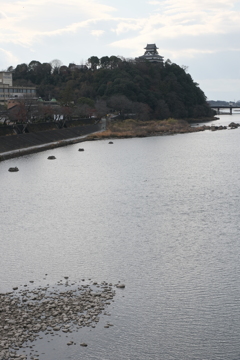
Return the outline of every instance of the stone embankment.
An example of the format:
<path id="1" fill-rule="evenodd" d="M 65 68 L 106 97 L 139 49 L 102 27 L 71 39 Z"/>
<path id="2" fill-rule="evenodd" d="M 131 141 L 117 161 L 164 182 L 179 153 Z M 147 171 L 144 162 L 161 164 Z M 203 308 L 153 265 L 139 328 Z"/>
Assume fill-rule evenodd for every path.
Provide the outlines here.
<path id="1" fill-rule="evenodd" d="M 99 122 L 98 124 L 93 124 L 77 126 L 67 127 L 69 128 L 55 129 L 42 131 L 38 131 L 30 133 L 18 134 L 6 136 L 0 136 L 0 160 L 4 160 L 26 154 L 36 152 L 66 145 L 83 141 L 84 136 L 96 132 L 101 131 L 102 126 Z"/>
<path id="2" fill-rule="evenodd" d="M 67 276 L 64 281 L 60 280 L 54 288 L 47 286 L 38 287 L 34 289 L 28 289 L 26 284 L 22 290 L 18 290 L 18 287 L 14 287 L 12 292 L 4 293 L 0 293 L 0 360 L 15 359 L 35 359 L 32 348 L 34 346 L 28 344 L 38 338 L 42 339 L 44 335 L 70 334 L 83 327 L 90 327 L 94 328 L 99 321 L 101 315 L 106 308 L 112 302 L 115 292 L 111 283 L 103 282 L 99 285 L 96 281 L 90 284 L 85 284 L 84 278 L 79 282 L 70 283 Z M 66 345 L 71 345 L 88 346 L 85 342 L 80 340 L 78 344 L 68 336 L 66 340 Z M 119 283 L 114 285 L 118 288 L 124 289 L 125 285 Z M 104 326 L 104 329 L 114 325 L 107 321 Z M 25 355 L 22 353 L 24 348 Z M 110 315 L 105 312 L 104 315 Z M 39 353 L 34 355 L 38 357 Z"/>

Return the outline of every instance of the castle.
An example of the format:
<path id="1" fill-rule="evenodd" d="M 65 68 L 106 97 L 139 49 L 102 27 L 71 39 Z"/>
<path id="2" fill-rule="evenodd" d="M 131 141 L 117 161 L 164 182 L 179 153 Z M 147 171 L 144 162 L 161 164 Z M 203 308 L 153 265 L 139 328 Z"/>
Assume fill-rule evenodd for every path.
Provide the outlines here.
<path id="1" fill-rule="evenodd" d="M 152 63 L 159 63 L 163 64 L 163 56 L 159 55 L 157 49 L 158 49 L 156 45 L 157 44 L 147 44 L 147 45 L 144 49 L 146 50 L 144 54 L 145 55 L 143 55 L 134 59 L 137 61 L 140 62 L 148 61 Z"/>

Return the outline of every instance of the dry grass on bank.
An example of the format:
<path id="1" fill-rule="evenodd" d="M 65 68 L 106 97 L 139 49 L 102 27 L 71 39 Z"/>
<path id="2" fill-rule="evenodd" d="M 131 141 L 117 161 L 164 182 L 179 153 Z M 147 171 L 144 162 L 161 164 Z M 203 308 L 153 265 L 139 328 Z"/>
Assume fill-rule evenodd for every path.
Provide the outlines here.
<path id="1" fill-rule="evenodd" d="M 87 139 L 90 140 L 117 138 L 146 137 L 149 136 L 168 134 L 173 134 L 190 132 L 195 131 L 196 128 L 192 128 L 187 121 L 183 120 L 179 120 L 171 118 L 164 120 L 140 121 L 129 119 L 122 121 L 114 121 L 109 123 L 106 130 L 102 132 L 95 134 L 89 135 Z"/>

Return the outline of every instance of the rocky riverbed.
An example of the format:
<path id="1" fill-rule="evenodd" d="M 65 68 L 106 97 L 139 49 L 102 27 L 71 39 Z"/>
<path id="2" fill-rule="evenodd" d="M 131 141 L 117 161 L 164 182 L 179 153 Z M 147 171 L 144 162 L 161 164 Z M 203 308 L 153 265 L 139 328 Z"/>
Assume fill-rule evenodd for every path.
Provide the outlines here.
<path id="1" fill-rule="evenodd" d="M 95 282 L 86 283 L 84 279 L 78 282 L 70 282 L 67 276 L 64 280 L 60 280 L 56 286 L 52 287 L 48 285 L 34 288 L 33 281 L 28 285 L 25 284 L 20 290 L 15 286 L 11 292 L 5 293 L 0 293 L 0 360 L 15 359 L 38 359 L 39 355 L 32 355 L 31 351 L 27 354 L 22 354 L 23 349 L 31 348 L 28 342 L 34 342 L 38 337 L 42 338 L 45 335 L 52 334 L 52 336 L 62 333 L 70 333 L 84 327 L 90 327 L 94 328 L 99 321 L 100 315 L 113 300 L 115 293 L 114 286 L 123 289 L 126 285 L 118 283 L 114 285 L 106 282 L 99 283 Z M 85 347 L 89 345 L 83 342 L 78 344 Z M 114 325 L 108 322 L 104 327 L 109 327 Z M 66 345 L 73 345 L 74 341 L 68 341 Z"/>

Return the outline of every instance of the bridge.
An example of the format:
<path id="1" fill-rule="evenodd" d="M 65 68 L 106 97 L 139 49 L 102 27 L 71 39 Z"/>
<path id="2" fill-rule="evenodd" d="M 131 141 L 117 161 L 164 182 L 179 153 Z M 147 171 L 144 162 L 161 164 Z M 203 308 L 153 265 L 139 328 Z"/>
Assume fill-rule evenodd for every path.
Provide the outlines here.
<path id="1" fill-rule="evenodd" d="M 210 105 L 210 108 L 216 110 L 218 115 L 219 113 L 220 115 L 220 110 L 223 109 L 229 109 L 229 114 L 232 115 L 232 110 L 235 109 L 239 109 L 240 112 L 240 106 L 225 105 L 223 106 L 214 105 Z"/>

